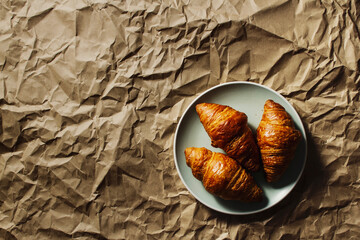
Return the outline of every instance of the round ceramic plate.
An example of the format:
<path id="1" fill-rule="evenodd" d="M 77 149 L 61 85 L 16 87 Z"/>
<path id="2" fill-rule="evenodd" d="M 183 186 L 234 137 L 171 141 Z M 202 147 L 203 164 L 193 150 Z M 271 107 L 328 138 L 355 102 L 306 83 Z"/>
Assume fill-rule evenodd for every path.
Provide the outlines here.
<path id="1" fill-rule="evenodd" d="M 267 87 L 251 82 L 231 82 L 216 86 L 204 92 L 191 103 L 184 113 L 178 124 L 175 135 L 174 142 L 174 154 L 175 164 L 180 177 L 184 184 L 193 196 L 202 203 L 210 208 L 224 213 L 240 215 L 254 214 L 267 209 L 275 205 L 288 195 L 295 186 L 300 178 L 305 165 L 307 151 L 306 136 L 304 128 L 300 118 L 296 111 L 287 100 L 278 93 Z M 193 176 L 191 170 L 186 164 L 184 150 L 188 147 L 205 147 L 212 151 L 225 153 L 221 149 L 212 147 L 210 139 L 200 121 L 195 109 L 196 104 L 204 102 L 227 105 L 237 110 L 245 113 L 248 117 L 248 123 L 253 132 L 255 133 L 262 117 L 264 104 L 267 99 L 271 99 L 276 102 L 282 105 L 291 116 L 297 129 L 301 131 L 303 137 L 297 148 L 295 156 L 287 170 L 278 182 L 274 183 L 267 183 L 263 172 L 259 171 L 253 175 L 258 185 L 263 189 L 264 195 L 264 201 L 257 203 L 245 203 L 238 201 L 224 200 L 213 195 L 207 192 L 200 181 Z"/>

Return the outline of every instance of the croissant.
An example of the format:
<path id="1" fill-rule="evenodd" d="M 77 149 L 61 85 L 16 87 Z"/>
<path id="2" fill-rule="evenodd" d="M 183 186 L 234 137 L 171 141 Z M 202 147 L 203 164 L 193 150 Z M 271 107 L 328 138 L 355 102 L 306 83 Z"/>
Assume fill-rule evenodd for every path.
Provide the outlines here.
<path id="1" fill-rule="evenodd" d="M 199 148 L 190 147 L 185 149 L 186 164 L 192 169 L 193 176 L 202 182 L 207 191 L 217 196 L 227 200 L 239 200 L 245 202 L 257 202 L 262 201 L 262 190 L 256 184 L 252 176 L 246 172 L 244 168 L 236 161 L 224 154 L 211 151 L 203 147 Z"/>
<path id="2" fill-rule="evenodd" d="M 201 103 L 196 105 L 196 110 L 199 116 L 200 120 L 211 140 L 211 146 L 223 149 L 229 157 L 233 158 L 249 171 L 258 171 L 260 167 L 260 160 L 259 151 L 255 141 L 255 138 L 247 124 L 247 118 L 246 114 L 235 110 L 228 106 L 211 103 Z"/>
<path id="3" fill-rule="evenodd" d="M 292 119 L 290 116 L 281 105 L 271 100 L 267 100 L 264 106 L 264 110 L 262 118 L 257 129 L 257 140 L 260 150 L 265 175 L 268 182 L 275 182 L 282 176 L 289 165 L 291 160 L 294 156 L 298 144 L 301 138 L 301 133 L 294 128 L 294 124 Z"/>

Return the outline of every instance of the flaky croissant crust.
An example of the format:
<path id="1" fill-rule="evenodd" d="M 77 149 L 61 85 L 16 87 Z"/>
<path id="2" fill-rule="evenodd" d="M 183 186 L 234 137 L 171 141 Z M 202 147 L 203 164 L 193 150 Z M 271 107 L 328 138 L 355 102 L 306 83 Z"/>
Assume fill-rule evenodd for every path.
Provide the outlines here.
<path id="1" fill-rule="evenodd" d="M 242 168 L 240 164 L 231 158 L 221 153 L 213 152 L 205 148 L 196 148 L 192 147 L 185 149 L 186 164 L 192 169 L 193 176 L 201 181 L 208 192 L 227 200 L 238 200 L 246 202 L 256 202 L 261 201 L 263 192 L 256 184 L 252 176 L 246 172 L 244 168 Z"/>
<path id="2" fill-rule="evenodd" d="M 295 129 L 293 121 L 291 117 L 280 104 L 277 103 L 272 100 L 268 100 L 265 102 L 263 115 L 257 130 L 257 141 L 260 151 L 267 182 L 273 182 L 278 180 L 283 175 L 295 153 L 298 144 L 301 138 L 301 132 Z"/>
<path id="3" fill-rule="evenodd" d="M 250 129 L 247 124 L 247 118 L 246 114 L 235 110 L 228 106 L 211 103 L 201 103 L 196 105 L 196 110 L 203 125 L 211 140 L 211 146 L 223 149 L 230 157 L 236 160 L 246 168 L 251 171 L 257 171 L 260 167 L 260 160 L 258 148 L 256 144 L 255 139 Z"/>

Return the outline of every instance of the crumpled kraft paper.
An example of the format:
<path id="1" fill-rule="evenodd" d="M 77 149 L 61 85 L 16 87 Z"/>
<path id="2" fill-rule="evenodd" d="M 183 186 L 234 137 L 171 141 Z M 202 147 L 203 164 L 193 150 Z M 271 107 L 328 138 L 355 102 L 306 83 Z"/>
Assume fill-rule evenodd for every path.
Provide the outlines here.
<path id="1" fill-rule="evenodd" d="M 282 0 L 260 1 L 254 0 L 232 1 L 28 1 L 17 0 L 0 2 L 0 236 L 5 239 L 354 239 L 360 236 L 359 186 L 360 133 L 359 104 L 360 64 L 360 8 L 357 1 L 288 1 Z M 252 216 L 235 216 L 218 213 L 199 203 L 187 190 L 180 180 L 173 160 L 173 137 L 178 122 L 182 114 L 193 99 L 208 88 L 228 81 L 251 81 L 270 87 L 283 95 L 297 110 L 307 130 L 309 152 L 305 171 L 299 184 L 289 196 L 270 210 Z"/>

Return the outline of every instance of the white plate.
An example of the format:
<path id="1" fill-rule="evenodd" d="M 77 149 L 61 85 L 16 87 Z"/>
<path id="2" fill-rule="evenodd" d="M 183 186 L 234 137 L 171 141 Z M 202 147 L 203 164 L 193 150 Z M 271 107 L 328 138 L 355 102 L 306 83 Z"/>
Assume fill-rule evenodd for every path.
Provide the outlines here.
<path id="1" fill-rule="evenodd" d="M 275 91 L 265 86 L 250 82 L 231 82 L 216 86 L 204 92 L 190 104 L 179 121 L 175 134 L 174 143 L 174 158 L 176 167 L 181 180 L 193 196 L 199 201 L 210 208 L 227 214 L 244 215 L 257 213 L 267 209 L 275 205 L 287 196 L 295 186 L 300 178 L 305 165 L 307 152 L 306 135 L 303 125 L 299 116 L 295 110 L 285 98 Z M 188 147 L 205 147 L 212 151 L 225 153 L 221 149 L 212 147 L 210 139 L 200 121 L 195 109 L 196 104 L 204 102 L 221 104 L 230 106 L 235 109 L 245 113 L 248 117 L 248 123 L 254 134 L 262 117 L 264 104 L 267 99 L 271 99 L 282 105 L 291 116 L 297 129 L 301 131 L 303 137 L 297 148 L 295 156 L 285 173 L 277 183 L 267 183 L 263 171 L 253 174 L 257 184 L 264 190 L 264 200 L 259 203 L 245 203 L 238 201 L 224 200 L 213 195 L 207 192 L 200 181 L 193 176 L 191 170 L 186 164 L 184 150 Z"/>

